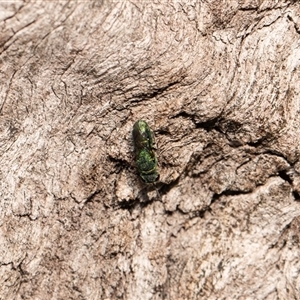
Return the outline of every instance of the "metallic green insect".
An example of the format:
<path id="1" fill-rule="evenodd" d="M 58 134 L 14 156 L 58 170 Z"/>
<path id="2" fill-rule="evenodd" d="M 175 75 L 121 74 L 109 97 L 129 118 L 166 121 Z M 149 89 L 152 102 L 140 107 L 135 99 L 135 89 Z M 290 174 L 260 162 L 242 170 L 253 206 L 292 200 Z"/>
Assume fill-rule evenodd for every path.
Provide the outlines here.
<path id="1" fill-rule="evenodd" d="M 133 129 L 133 138 L 136 152 L 146 148 L 150 150 L 154 149 L 154 135 L 146 121 L 142 120 L 139 120 L 134 124 Z"/>
<path id="2" fill-rule="evenodd" d="M 135 148 L 136 156 L 136 161 L 139 174 L 142 180 L 146 183 L 153 183 L 159 179 L 159 175 L 157 166 L 158 162 L 154 151 L 155 147 L 154 146 L 154 135 L 146 121 L 142 120 L 138 120 L 133 127 L 133 139 Z"/>

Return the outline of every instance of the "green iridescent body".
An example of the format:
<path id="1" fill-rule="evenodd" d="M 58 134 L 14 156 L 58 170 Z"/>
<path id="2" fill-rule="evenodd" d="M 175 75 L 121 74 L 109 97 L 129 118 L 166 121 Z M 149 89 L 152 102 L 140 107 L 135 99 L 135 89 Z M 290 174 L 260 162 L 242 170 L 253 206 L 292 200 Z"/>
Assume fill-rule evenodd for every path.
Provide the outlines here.
<path id="1" fill-rule="evenodd" d="M 146 121 L 140 120 L 139 120 L 134 124 L 133 129 L 133 138 L 136 152 L 137 151 L 139 151 L 146 148 L 146 149 L 150 150 L 154 149 L 154 135 Z"/>
<path id="2" fill-rule="evenodd" d="M 142 180 L 146 183 L 152 183 L 158 180 L 159 174 L 157 168 L 157 159 L 154 150 L 155 149 L 154 144 L 154 135 L 146 121 L 138 120 L 133 127 L 133 139 L 135 148 L 136 156 L 136 161 L 139 174 Z"/>

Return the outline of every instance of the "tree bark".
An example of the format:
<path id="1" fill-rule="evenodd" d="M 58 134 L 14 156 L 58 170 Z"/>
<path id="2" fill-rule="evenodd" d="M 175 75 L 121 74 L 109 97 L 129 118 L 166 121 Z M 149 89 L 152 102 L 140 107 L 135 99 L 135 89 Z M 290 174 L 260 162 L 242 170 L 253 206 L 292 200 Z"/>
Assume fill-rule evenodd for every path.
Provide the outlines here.
<path id="1" fill-rule="evenodd" d="M 0 299 L 222 299 L 300 299 L 300 233 L 300 119 L 299 114 L 300 6 L 298 1 L 275 0 L 147 1 L 132 0 L 116 1 L 21 1 L 0 3 L 0 74 L 1 78 L 0 105 L 1 200 L 0 207 Z M 147 120 L 155 135 L 160 179 L 156 184 L 143 184 L 137 172 L 132 137 L 132 126 L 139 119 Z"/>

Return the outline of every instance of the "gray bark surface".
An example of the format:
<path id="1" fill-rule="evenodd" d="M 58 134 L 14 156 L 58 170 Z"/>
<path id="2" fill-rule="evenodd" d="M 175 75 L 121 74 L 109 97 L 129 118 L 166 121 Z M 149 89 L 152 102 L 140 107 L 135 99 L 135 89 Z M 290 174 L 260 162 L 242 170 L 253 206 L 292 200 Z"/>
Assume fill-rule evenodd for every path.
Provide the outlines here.
<path id="1" fill-rule="evenodd" d="M 89 1 L 28 1 L 0 2 L 0 154 L 1 160 L 0 177 L 0 299 L 154 299 L 300 299 L 300 195 L 300 98 L 300 5 L 298 1 L 271 0 L 151 1 L 128 0 L 120 1 Z M 159 183 L 145 185 L 137 175 L 131 130 L 137 119 L 146 119 L 155 133 L 160 176 Z"/>

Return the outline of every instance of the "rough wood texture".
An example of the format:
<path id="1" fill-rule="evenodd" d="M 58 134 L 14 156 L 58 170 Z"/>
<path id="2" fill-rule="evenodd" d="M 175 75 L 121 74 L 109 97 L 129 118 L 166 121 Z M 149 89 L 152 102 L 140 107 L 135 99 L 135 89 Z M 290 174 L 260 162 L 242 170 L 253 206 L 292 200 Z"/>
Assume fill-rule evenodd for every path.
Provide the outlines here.
<path id="1" fill-rule="evenodd" d="M 32 1 L 0 2 L 0 49 L 1 53 L 0 124 L 1 184 L 0 225 L 0 299 L 175 299 L 300 299 L 300 202 L 300 118 L 299 85 L 300 42 L 300 5 L 298 1 L 273 0 L 149 1 Z M 156 134 L 161 180 L 158 184 L 145 187 L 138 177 L 135 166 L 131 133 L 133 123 L 138 119 L 146 119 Z"/>

